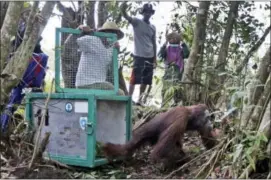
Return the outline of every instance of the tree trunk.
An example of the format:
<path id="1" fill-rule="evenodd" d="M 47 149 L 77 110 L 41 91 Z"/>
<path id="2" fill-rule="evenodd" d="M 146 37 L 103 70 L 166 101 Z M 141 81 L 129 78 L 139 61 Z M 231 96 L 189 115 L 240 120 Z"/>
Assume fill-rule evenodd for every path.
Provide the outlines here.
<path id="1" fill-rule="evenodd" d="M 20 13 L 23 7 L 24 2 L 22 1 L 13 1 L 9 3 L 9 4 L 6 15 L 4 21 L 4 23 L 1 29 L 1 58 L 0 71 L 2 74 L 2 70 L 4 69 L 10 50 L 11 44 L 11 38 L 16 35 L 17 28 L 20 18 L 21 14 Z"/>
<path id="2" fill-rule="evenodd" d="M 231 38 L 233 30 L 233 26 L 235 22 L 238 15 L 238 8 L 241 1 L 233 1 L 231 2 L 230 3 L 230 9 L 228 15 L 228 19 L 222 42 L 217 60 L 216 66 L 215 69 L 217 69 L 218 73 L 225 72 L 225 68 L 227 64 L 227 60 L 229 45 Z M 225 76 L 217 76 L 217 78 L 212 78 L 210 84 L 213 89 L 221 89 L 218 87 L 223 87 L 225 79 Z M 213 102 L 216 102 L 219 97 L 220 97 L 220 93 L 217 93 L 214 95 Z"/>
<path id="3" fill-rule="evenodd" d="M 270 126 L 271 120 L 270 116 L 271 118 L 270 107 L 271 109 L 270 105 L 271 103 L 269 102 L 265 110 L 263 117 L 261 121 L 261 123 L 259 127 L 259 131 L 262 132 L 268 132 L 270 133 L 266 133 L 270 136 L 271 136 L 271 132 L 270 129 L 271 131 Z"/>
<path id="4" fill-rule="evenodd" d="M 256 128 L 259 121 L 261 121 L 261 115 L 264 111 L 266 107 L 265 107 L 268 103 L 270 100 L 270 94 L 271 90 L 270 83 L 270 76 L 266 82 L 263 93 L 261 95 L 256 106 L 254 108 L 253 113 L 252 113 L 250 118 L 248 122 L 249 122 L 248 126 L 252 129 L 254 129 Z"/>
<path id="5" fill-rule="evenodd" d="M 102 26 L 107 19 L 108 13 L 108 9 L 107 11 L 106 5 L 107 1 L 99 1 L 98 8 L 98 28 L 102 27 Z"/>
<path id="6" fill-rule="evenodd" d="M 45 22 L 41 24 L 38 19 L 37 16 L 39 1 L 35 1 L 32 8 L 27 25 L 24 37 L 22 43 L 17 50 L 3 71 L 1 78 L 1 91 L 2 99 L 1 103 L 5 104 L 7 101 L 10 93 L 13 87 L 17 85 L 20 81 L 29 63 L 29 60 L 32 56 L 33 51 L 36 43 L 37 43 L 38 38 L 42 33 L 47 23 L 47 22 L 51 15 L 54 8 L 55 2 L 53 1 L 47 1 L 44 6 L 41 12 L 41 16 L 44 18 Z"/>
<path id="7" fill-rule="evenodd" d="M 78 15 L 76 13 L 71 7 L 65 7 L 65 6 L 60 3 L 62 2 L 57 2 L 58 9 L 63 13 L 61 21 L 61 27 L 70 28 L 77 28 L 79 24 L 77 19 Z M 67 33 L 63 33 L 61 36 L 61 44 L 63 45 L 68 35 Z"/>
<path id="8" fill-rule="evenodd" d="M 95 9 L 96 1 L 89 1 L 87 6 L 88 10 L 87 20 L 87 24 L 90 28 L 94 29 L 96 27 L 95 24 Z"/>
<path id="9" fill-rule="evenodd" d="M 187 65 L 185 67 L 183 81 L 186 81 L 191 80 L 191 81 L 195 80 L 198 71 L 197 67 L 200 60 L 202 60 L 204 45 L 206 34 L 206 24 L 208 15 L 208 11 L 210 6 L 210 1 L 201 1 L 199 5 L 198 13 L 196 19 L 196 26 L 194 32 L 194 36 L 191 50 Z M 191 85 L 187 85 L 186 90 L 187 98 L 190 98 L 191 104 L 192 102 L 197 100 L 197 97 L 196 86 L 192 84 Z"/>
<path id="10" fill-rule="evenodd" d="M 256 77 L 258 79 L 264 84 L 269 76 L 271 65 L 270 58 L 271 52 L 271 48 L 269 45 L 269 48 L 266 53 L 261 62 L 259 68 L 257 72 Z"/>
<path id="11" fill-rule="evenodd" d="M 8 8 L 9 2 L 10 1 L 0 1 L 0 11 L 1 9 L 0 18 L 0 29 L 1 29 L 3 24 L 6 13 Z"/>
<path id="12" fill-rule="evenodd" d="M 230 7 L 230 9 L 228 15 L 228 19 L 222 42 L 219 53 L 216 65 L 216 70 L 217 68 L 220 72 L 224 72 L 225 71 L 225 67 L 227 63 L 228 50 L 233 30 L 233 26 L 238 15 L 238 9 L 240 2 L 238 1 L 232 1 Z M 218 82 L 222 82 L 224 81 L 220 81 Z"/>
<path id="13" fill-rule="evenodd" d="M 241 124 L 242 126 L 246 126 L 249 119 L 250 119 L 253 112 L 255 108 L 255 105 L 257 105 L 259 99 L 260 99 L 262 94 L 264 90 L 265 83 L 267 88 L 271 84 L 266 84 L 270 71 L 271 64 L 270 61 L 270 46 L 266 53 L 262 60 L 254 81 L 251 82 L 251 87 L 247 89 L 250 93 L 248 96 L 248 103 L 244 108 L 243 117 L 242 115 Z"/>
<path id="14" fill-rule="evenodd" d="M 271 49 L 270 46 L 266 53 L 264 57 L 263 57 L 258 70 L 255 78 L 258 83 L 258 84 L 255 83 L 255 85 L 259 85 L 261 86 L 253 86 L 255 87 L 254 92 L 250 95 L 252 95 L 250 99 L 252 104 L 256 104 L 257 103 L 260 96 L 264 89 L 264 85 L 266 82 L 267 78 L 268 78 L 271 66 L 270 57 Z"/>
<path id="15" fill-rule="evenodd" d="M 128 96 L 128 92 L 125 82 L 122 71 L 123 67 L 122 66 L 118 69 L 119 75 L 119 88 L 123 90 L 126 96 L 127 94 Z"/>

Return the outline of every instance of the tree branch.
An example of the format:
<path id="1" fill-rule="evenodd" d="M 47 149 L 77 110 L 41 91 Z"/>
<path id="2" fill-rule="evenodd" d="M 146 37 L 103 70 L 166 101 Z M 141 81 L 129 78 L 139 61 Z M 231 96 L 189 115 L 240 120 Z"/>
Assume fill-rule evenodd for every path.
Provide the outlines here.
<path id="1" fill-rule="evenodd" d="M 256 52 L 265 40 L 267 36 L 270 32 L 271 30 L 271 26 L 269 26 L 265 31 L 263 35 L 256 43 L 249 51 L 242 62 L 238 68 L 237 66 L 236 73 L 239 74 L 247 64 L 252 55 Z"/>
<path id="2" fill-rule="evenodd" d="M 69 12 L 64 5 L 62 5 L 60 1 L 58 1 L 56 2 L 59 9 L 64 15 L 65 12 L 65 15 L 69 16 L 67 17 L 71 22 L 74 18 L 73 17 Z"/>

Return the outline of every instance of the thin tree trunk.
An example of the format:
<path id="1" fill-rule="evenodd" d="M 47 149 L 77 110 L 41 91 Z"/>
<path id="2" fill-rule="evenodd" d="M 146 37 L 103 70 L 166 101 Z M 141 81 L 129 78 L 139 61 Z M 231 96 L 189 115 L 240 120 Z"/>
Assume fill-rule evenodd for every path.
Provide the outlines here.
<path id="1" fill-rule="evenodd" d="M 270 58 L 271 54 L 271 48 L 269 45 L 269 48 L 266 53 L 264 57 L 263 57 L 258 70 L 256 76 L 256 78 L 260 80 L 262 84 L 263 83 L 264 84 L 269 76 L 269 74 L 271 66 Z"/>
<path id="2" fill-rule="evenodd" d="M 268 78 L 271 66 L 270 57 L 271 50 L 270 46 L 265 55 L 262 59 L 260 63 L 259 68 L 255 77 L 258 83 L 259 84 L 255 83 L 254 85 L 261 85 L 259 86 L 255 86 L 254 92 L 250 95 L 253 95 L 250 97 L 252 105 L 257 103 L 260 96 L 264 89 L 264 86 L 263 86 Z"/>
<path id="3" fill-rule="evenodd" d="M 64 80 L 64 84 L 66 88 L 74 88 L 75 86 L 75 77 L 77 70 L 80 54 L 75 46 L 76 42 L 75 35 L 73 35 L 70 39 L 68 43 L 64 44 L 64 43 L 69 35 L 68 33 L 61 33 L 61 45 L 63 48 L 61 51 L 61 65 L 63 80 Z M 59 8 L 63 14 L 61 21 L 61 27 L 66 28 L 73 28 L 73 29 L 77 28 L 79 24 L 77 19 L 78 15 L 71 7 L 66 7 L 59 2 L 57 4 Z"/>
<path id="4" fill-rule="evenodd" d="M 10 1 L 0 1 L 0 11 L 1 9 L 0 18 L 0 29 L 1 29 L 3 24 L 6 13 L 8 8 L 9 2 Z"/>
<path id="5" fill-rule="evenodd" d="M 271 117 L 270 119 L 271 115 L 270 106 L 270 102 L 269 102 L 265 109 L 264 114 L 259 127 L 258 131 L 261 132 L 266 132 L 266 133 L 270 138 L 271 134 L 271 125 L 270 127 L 271 123 L 270 125 L 271 121 Z"/>
<path id="6" fill-rule="evenodd" d="M 89 1 L 87 6 L 88 10 L 87 20 L 87 24 L 90 28 L 94 29 L 96 27 L 95 24 L 95 9 L 96 1 Z"/>
<path id="7" fill-rule="evenodd" d="M 266 103 L 267 105 L 270 100 L 270 94 L 271 90 L 270 85 L 270 77 L 269 77 L 265 84 L 264 90 L 261 95 L 257 103 L 257 104 L 254 109 L 253 113 L 252 113 L 250 118 L 248 122 L 249 122 L 249 127 L 252 127 L 250 128 L 255 129 L 258 122 L 261 121 L 261 113 L 264 112 L 265 108 L 266 108 L 265 105 Z"/>
<path id="8" fill-rule="evenodd" d="M 217 69 L 218 73 L 224 72 L 227 64 L 227 60 L 228 54 L 229 45 L 231 38 L 233 30 L 233 26 L 235 22 L 238 15 L 238 8 L 241 1 L 233 1 L 231 2 L 230 3 L 230 9 L 228 15 L 228 19 L 222 42 L 217 60 L 216 66 L 215 69 Z M 218 89 L 218 87 L 223 87 L 225 79 L 225 76 L 217 76 L 217 78 L 212 78 L 210 83 L 212 88 L 217 87 L 214 89 Z M 220 95 L 220 93 L 216 93 L 216 94 L 213 99 L 214 102 L 216 102 Z"/>
<path id="9" fill-rule="evenodd" d="M 123 90 L 126 96 L 127 94 L 128 96 L 128 92 L 125 82 L 122 71 L 123 67 L 124 66 L 121 66 L 118 71 L 119 73 L 119 88 Z"/>
<path id="10" fill-rule="evenodd" d="M 238 1 L 232 1 L 230 5 L 230 9 L 228 14 L 228 18 L 227 25 L 225 30 L 224 35 L 220 49 L 217 61 L 216 68 L 221 72 L 225 71 L 225 67 L 227 63 L 227 58 L 229 45 L 233 30 L 233 26 L 238 15 L 238 9 L 240 2 Z"/>
<path id="11" fill-rule="evenodd" d="M 98 8 L 98 28 L 101 27 L 102 27 L 102 26 L 107 19 L 108 13 L 108 9 L 107 11 L 106 5 L 107 1 L 99 1 Z"/>
<path id="12" fill-rule="evenodd" d="M 60 3 L 62 2 L 57 2 L 58 9 L 63 13 L 61 21 L 61 27 L 70 28 L 77 28 L 79 24 L 77 22 L 76 16 L 77 18 L 76 12 L 70 7 L 65 7 L 65 6 Z M 63 46 L 64 42 L 69 34 L 65 33 L 64 32 L 61 36 L 61 43 Z"/>
<path id="13" fill-rule="evenodd" d="M 270 86 L 270 83 L 266 84 L 268 78 L 270 74 L 270 69 L 271 65 L 270 58 L 270 46 L 265 55 L 262 59 L 254 81 L 252 82 L 251 83 L 251 88 L 247 89 L 250 93 L 248 97 L 248 103 L 244 109 L 243 115 L 241 120 L 241 124 L 242 126 L 246 126 L 251 116 L 254 111 L 255 107 L 258 103 L 258 102 L 261 98 L 262 94 L 263 93 L 265 89 L 264 84 L 266 87 Z"/>
<path id="14" fill-rule="evenodd" d="M 208 15 L 208 11 L 210 6 L 210 1 L 201 1 L 199 5 L 198 13 L 196 19 L 196 26 L 194 32 L 194 36 L 191 50 L 190 54 L 184 75 L 183 80 L 184 81 L 193 80 L 191 81 L 195 80 L 195 79 L 197 72 L 197 68 L 198 62 L 202 59 L 201 56 L 203 56 L 204 44 L 206 36 L 206 24 Z M 195 85 L 192 84 L 192 88 L 191 85 L 187 85 L 186 91 L 187 97 L 192 98 L 191 101 L 195 101 L 197 93 L 195 89 L 196 89 Z"/>
<path id="15" fill-rule="evenodd" d="M 41 24 L 38 19 L 37 16 L 39 1 L 35 1 L 32 8 L 27 25 L 25 34 L 22 43 L 17 50 L 3 71 L 1 78 L 1 92 L 2 98 L 1 103 L 5 104 L 7 101 L 10 93 L 13 87 L 17 85 L 20 81 L 29 63 L 29 60 L 32 56 L 33 51 L 36 43 L 37 43 L 38 38 L 42 33 L 47 23 L 47 22 L 51 15 L 55 5 L 55 1 L 47 1 L 44 6 L 42 10 L 40 15 L 43 17 L 45 22 Z"/>
<path id="16" fill-rule="evenodd" d="M 1 59 L 0 70 L 1 74 L 4 68 L 10 51 L 11 43 L 10 41 L 12 37 L 16 35 L 17 28 L 20 18 L 21 14 L 20 13 L 23 7 L 24 2 L 22 1 L 12 1 L 11 3 L 10 1 L 8 8 L 4 21 L 4 23 L 1 29 Z"/>
<path id="17" fill-rule="evenodd" d="M 203 91 L 203 94 L 201 98 L 201 102 L 205 102 L 203 103 L 208 104 L 209 108 L 211 106 L 212 108 L 212 103 L 209 102 L 208 99 L 209 94 L 210 82 L 213 77 L 213 75 L 209 72 L 205 72 L 206 74 L 205 87 Z M 214 44 L 217 44 L 218 40 L 218 36 L 217 38 L 212 40 L 208 45 L 206 42 L 206 51 L 208 52 L 207 59 L 207 67 L 208 67 L 212 66 L 213 60 L 216 53 Z M 217 33 L 217 25 L 214 23 L 216 23 L 219 16 L 219 13 L 215 14 L 217 15 L 213 15 L 213 19 L 212 20 L 211 19 L 209 23 L 210 31 L 206 33 L 208 34 L 213 34 Z"/>

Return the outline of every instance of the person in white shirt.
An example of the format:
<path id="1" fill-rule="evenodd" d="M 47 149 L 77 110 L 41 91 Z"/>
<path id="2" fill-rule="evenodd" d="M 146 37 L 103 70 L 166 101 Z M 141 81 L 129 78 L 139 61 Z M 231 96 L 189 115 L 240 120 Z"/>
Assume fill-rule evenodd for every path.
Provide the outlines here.
<path id="1" fill-rule="evenodd" d="M 83 32 L 84 36 L 77 39 L 77 43 L 79 47 L 79 51 L 81 51 L 81 55 L 79 64 L 76 76 L 76 80 L 75 84 L 77 88 L 92 89 L 115 89 L 112 83 L 106 81 L 108 67 L 112 64 L 113 50 L 114 47 L 119 47 L 118 42 L 109 42 L 106 38 L 102 38 L 91 35 L 95 31 L 86 26 L 78 26 Z M 116 33 L 119 41 L 119 39 L 123 38 L 124 34 L 117 26 L 114 22 L 106 22 L 101 29 L 98 30 L 101 32 Z M 124 92 L 120 89 L 118 93 L 120 95 L 124 95 Z"/>

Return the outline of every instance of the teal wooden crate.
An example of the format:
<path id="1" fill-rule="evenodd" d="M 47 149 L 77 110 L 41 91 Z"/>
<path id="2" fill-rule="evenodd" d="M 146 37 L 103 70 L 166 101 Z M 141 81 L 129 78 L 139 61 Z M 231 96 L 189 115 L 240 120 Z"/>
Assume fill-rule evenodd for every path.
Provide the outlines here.
<path id="1" fill-rule="evenodd" d="M 41 139 L 45 134 L 47 132 L 51 132 L 49 143 L 44 154 L 44 157 L 50 158 L 69 165 L 88 167 L 96 167 L 107 163 L 106 159 L 97 155 L 97 151 L 96 146 L 97 142 L 110 142 L 123 144 L 131 138 L 132 127 L 131 126 L 131 98 L 127 96 L 100 96 L 89 94 L 61 93 L 51 94 L 48 106 L 48 117 L 45 124 L 42 128 Z M 26 99 L 26 118 L 29 122 L 30 130 L 37 129 L 41 117 L 39 113 L 40 111 L 44 111 L 45 102 L 48 94 L 38 93 L 30 93 Z"/>
<path id="2" fill-rule="evenodd" d="M 87 93 L 99 95 L 112 95 L 117 94 L 117 93 L 119 89 L 119 84 L 118 79 L 119 81 L 118 66 L 118 53 L 116 48 L 113 48 L 112 61 L 113 59 L 113 73 L 112 71 L 114 90 L 93 89 L 84 89 L 68 88 L 64 87 L 63 82 L 62 84 L 63 79 L 61 77 L 62 73 L 61 68 L 61 55 L 63 47 L 63 44 L 61 44 L 61 38 L 64 34 L 69 35 L 73 34 L 74 35 L 78 35 L 82 33 L 79 29 L 65 28 L 56 28 L 55 39 L 55 92 L 59 92 L 61 93 L 66 92 L 70 92 Z M 100 32 L 94 32 L 94 36 L 107 38 L 108 41 L 115 42 L 117 41 L 117 37 L 116 34 Z M 76 44 L 71 45 L 74 46 L 71 48 L 76 48 Z"/>

